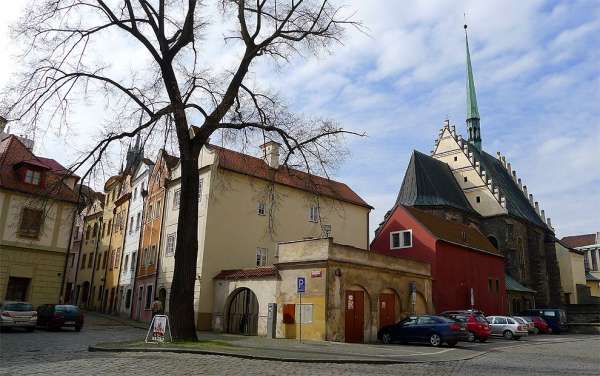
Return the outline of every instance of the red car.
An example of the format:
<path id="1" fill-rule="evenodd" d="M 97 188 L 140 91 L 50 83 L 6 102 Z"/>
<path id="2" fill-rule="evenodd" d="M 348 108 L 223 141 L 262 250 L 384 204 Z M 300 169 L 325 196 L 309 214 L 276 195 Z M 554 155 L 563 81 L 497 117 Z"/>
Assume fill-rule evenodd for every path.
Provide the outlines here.
<path id="1" fill-rule="evenodd" d="M 444 311 L 441 315 L 452 318 L 458 321 L 465 323 L 468 332 L 466 340 L 470 342 L 477 340 L 484 342 L 491 336 L 491 329 L 483 313 L 476 310 L 458 310 L 456 311 Z"/>
<path id="2" fill-rule="evenodd" d="M 537 332 L 543 334 L 548 334 L 552 333 L 552 329 L 547 323 L 544 319 L 538 316 L 527 316 L 533 321 L 535 328 L 536 330 L 537 328 Z"/>

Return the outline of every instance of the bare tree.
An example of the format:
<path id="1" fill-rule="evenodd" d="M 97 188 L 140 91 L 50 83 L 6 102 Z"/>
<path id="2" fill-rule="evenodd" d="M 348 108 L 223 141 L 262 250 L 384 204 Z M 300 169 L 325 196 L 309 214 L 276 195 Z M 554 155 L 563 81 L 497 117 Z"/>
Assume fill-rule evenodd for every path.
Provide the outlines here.
<path id="1" fill-rule="evenodd" d="M 205 49 L 203 35 L 209 25 L 210 16 L 205 5 L 196 0 L 42 0 L 32 3 L 14 29 L 15 39 L 23 46 L 22 73 L 3 95 L 4 110 L 8 118 L 32 129 L 51 121 L 66 129 L 74 125 L 69 116 L 77 99 L 89 95 L 105 101 L 115 120 L 98 143 L 75 164 L 74 168 L 85 169 L 84 180 L 98 164 L 110 144 L 139 134 L 174 132 L 181 161 L 181 200 L 187 203 L 180 208 L 175 257 L 175 267 L 170 297 L 170 313 L 174 338 L 195 341 L 193 293 L 196 276 L 198 199 L 199 180 L 198 163 L 199 152 L 215 131 L 221 130 L 224 136 L 261 137 L 284 144 L 283 165 L 301 167 L 310 172 L 312 168 L 325 168 L 327 159 L 345 131 L 333 122 L 316 119 L 308 120 L 291 113 L 278 97 L 262 91 L 258 85 L 247 77 L 253 63 L 263 56 L 286 65 L 298 51 L 318 51 L 340 41 L 345 27 L 358 25 L 343 15 L 342 9 L 326 0 L 220 0 L 217 5 L 222 17 L 234 21 L 235 26 L 225 38 L 228 46 L 239 56 L 233 69 L 223 73 L 206 66 L 202 58 Z M 99 55 L 110 55 L 110 49 L 98 50 L 103 37 L 120 34 L 129 39 L 132 49 L 145 52 L 151 57 L 144 71 L 121 76 L 96 60 Z M 195 128 L 190 125 L 190 118 L 201 119 Z"/>

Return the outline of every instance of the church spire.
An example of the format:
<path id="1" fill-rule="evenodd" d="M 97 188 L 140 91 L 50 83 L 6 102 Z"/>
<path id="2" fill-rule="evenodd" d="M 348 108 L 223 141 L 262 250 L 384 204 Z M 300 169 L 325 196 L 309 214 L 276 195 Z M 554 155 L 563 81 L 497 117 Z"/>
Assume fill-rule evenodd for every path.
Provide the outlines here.
<path id="1" fill-rule="evenodd" d="M 481 150 L 480 119 L 477 102 L 471 62 L 468 42 L 467 27 L 465 23 L 464 27 L 465 31 L 466 51 L 466 55 L 467 65 L 466 69 L 467 73 L 466 94 L 467 114 L 467 119 L 468 141 L 474 145 L 477 149 Z"/>

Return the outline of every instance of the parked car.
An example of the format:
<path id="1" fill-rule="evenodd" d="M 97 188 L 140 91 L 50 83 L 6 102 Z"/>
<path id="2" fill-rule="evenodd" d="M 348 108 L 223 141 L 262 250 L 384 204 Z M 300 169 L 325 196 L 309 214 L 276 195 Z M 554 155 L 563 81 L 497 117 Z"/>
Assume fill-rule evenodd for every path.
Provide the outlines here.
<path id="1" fill-rule="evenodd" d="M 544 319 L 539 316 L 528 316 L 533 322 L 538 333 L 544 334 L 548 334 L 552 333 L 552 329 L 547 323 Z"/>
<path id="2" fill-rule="evenodd" d="M 491 329 L 485 317 L 481 311 L 473 310 L 457 310 L 455 311 L 446 311 L 441 313 L 441 315 L 464 323 L 467 329 L 466 336 L 463 340 L 471 342 L 477 340 L 481 342 L 485 342 L 491 334 Z"/>
<path id="3" fill-rule="evenodd" d="M 37 325 L 49 329 L 59 329 L 63 327 L 74 327 L 75 330 L 79 332 L 82 328 L 84 323 L 84 316 L 79 307 L 72 305 L 64 305 L 46 304 L 39 307 L 37 313 Z"/>
<path id="4" fill-rule="evenodd" d="M 444 343 L 451 347 L 455 346 L 466 331 L 465 325 L 448 317 L 431 315 L 421 315 L 417 316 L 411 316 L 395 324 L 381 328 L 378 333 L 378 339 L 386 344 L 397 342 L 405 343 L 410 342 L 425 342 L 432 346 L 437 347 Z"/>
<path id="5" fill-rule="evenodd" d="M 529 309 L 519 313 L 519 316 L 538 316 L 544 319 L 549 326 L 552 330 L 552 332 L 558 334 L 564 331 L 567 331 L 567 319 L 565 311 L 561 309 Z"/>
<path id="6" fill-rule="evenodd" d="M 34 331 L 37 319 L 37 313 L 31 304 L 23 302 L 6 301 L 0 304 L 0 326 L 2 329 L 19 327 L 24 328 L 28 331 Z"/>
<path id="7" fill-rule="evenodd" d="M 490 324 L 492 335 L 502 336 L 507 339 L 513 339 L 517 340 L 528 335 L 528 325 L 517 322 L 514 318 L 506 316 L 488 316 L 487 320 Z"/>
<path id="8" fill-rule="evenodd" d="M 513 316 L 514 319 L 520 323 L 524 324 L 528 326 L 528 331 L 529 333 L 538 334 L 538 330 L 535 327 L 535 325 L 533 321 L 529 318 L 525 316 Z"/>

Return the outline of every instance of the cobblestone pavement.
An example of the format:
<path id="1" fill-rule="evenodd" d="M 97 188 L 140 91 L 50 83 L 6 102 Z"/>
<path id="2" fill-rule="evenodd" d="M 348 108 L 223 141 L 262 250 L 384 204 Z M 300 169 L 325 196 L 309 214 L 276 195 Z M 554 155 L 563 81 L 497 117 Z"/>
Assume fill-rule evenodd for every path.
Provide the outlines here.
<path id="1" fill-rule="evenodd" d="M 90 317 L 86 327 L 80 334 L 71 331 L 49 332 L 39 330 L 34 333 L 14 332 L 0 334 L 0 375 L 115 375 L 120 374 L 133 375 L 168 374 L 189 375 L 193 374 L 218 375 L 370 375 L 559 375 L 600 375 L 600 338 L 594 337 L 578 342 L 557 343 L 513 348 L 497 348 L 492 352 L 468 361 L 390 365 L 288 363 L 283 362 L 250 360 L 230 357 L 187 354 L 159 353 L 89 353 L 86 346 L 97 342 L 108 341 L 139 340 L 144 334 L 143 330 L 121 325 L 111 320 Z"/>

